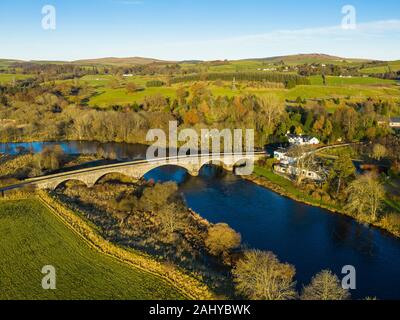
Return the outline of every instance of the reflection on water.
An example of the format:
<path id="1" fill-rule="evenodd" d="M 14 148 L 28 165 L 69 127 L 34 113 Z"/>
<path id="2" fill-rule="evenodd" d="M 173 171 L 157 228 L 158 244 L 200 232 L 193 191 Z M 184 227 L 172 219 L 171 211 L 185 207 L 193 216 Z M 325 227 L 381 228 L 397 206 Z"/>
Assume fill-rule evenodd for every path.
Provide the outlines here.
<path id="1" fill-rule="evenodd" d="M 244 180 L 213 166 L 207 166 L 202 169 L 199 177 L 190 177 L 184 169 L 173 167 L 162 167 L 147 174 L 144 178 L 159 181 L 176 181 L 187 202 L 188 206 L 213 223 L 225 222 L 241 233 L 244 242 L 248 247 L 274 251 L 282 261 L 286 261 L 296 266 L 296 277 L 299 289 L 310 280 L 313 275 L 324 269 L 330 269 L 340 276 L 343 265 L 353 265 L 357 269 L 357 290 L 352 293 L 353 298 L 363 298 L 367 296 L 376 296 L 381 299 L 400 299 L 400 240 L 374 229 L 357 223 L 353 220 L 321 209 L 304 205 L 278 195 L 266 189 Z M 100 146 L 107 152 L 115 152 L 120 159 L 139 159 L 145 157 L 147 146 L 118 143 L 103 144 L 94 142 L 69 142 L 65 143 L 44 143 L 0 144 L 0 153 L 17 153 L 20 146 L 38 153 L 46 146 L 59 145 L 68 153 L 82 153 L 86 154 L 95 153 Z"/>
<path id="2" fill-rule="evenodd" d="M 49 147 L 60 146 L 66 154 L 95 154 L 101 147 L 106 154 L 114 152 L 119 159 L 133 160 L 140 159 L 145 159 L 146 156 L 147 146 L 139 144 L 115 143 L 86 142 L 72 141 L 66 142 L 42 142 L 20 143 L 0 143 L 0 153 L 4 153 L 13 155 L 18 154 L 22 149 L 30 152 L 37 153 L 41 152 L 44 148 Z"/>

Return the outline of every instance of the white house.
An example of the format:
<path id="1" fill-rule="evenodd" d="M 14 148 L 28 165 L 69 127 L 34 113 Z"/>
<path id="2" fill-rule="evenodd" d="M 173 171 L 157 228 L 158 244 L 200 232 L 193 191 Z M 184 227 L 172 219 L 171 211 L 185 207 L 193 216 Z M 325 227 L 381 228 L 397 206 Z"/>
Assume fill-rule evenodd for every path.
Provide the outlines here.
<path id="1" fill-rule="evenodd" d="M 391 118 L 389 124 L 389 125 L 391 128 L 400 129 L 400 118 Z"/>
<path id="2" fill-rule="evenodd" d="M 287 134 L 287 136 L 288 140 L 291 145 L 319 145 L 320 143 L 319 139 L 315 137 L 300 135 Z"/>
<path id="3" fill-rule="evenodd" d="M 288 150 L 286 149 L 279 149 L 275 151 L 274 152 L 274 158 L 281 162 L 280 163 L 289 165 L 290 164 L 294 164 L 297 160 L 297 158 L 289 156 L 288 154 Z"/>
<path id="4" fill-rule="evenodd" d="M 400 129 L 400 118 L 391 118 L 388 120 L 380 120 L 378 121 L 378 125 L 383 126 L 387 126 L 388 124 L 390 128 L 399 129 Z"/>
<path id="5" fill-rule="evenodd" d="M 324 179 L 323 177 L 316 172 L 311 170 L 302 169 L 304 170 L 302 170 L 294 166 L 281 164 L 277 164 L 279 165 L 275 165 L 274 170 L 278 173 L 284 174 L 290 176 L 299 176 L 299 175 L 306 179 L 309 179 L 315 181 L 323 181 Z"/>

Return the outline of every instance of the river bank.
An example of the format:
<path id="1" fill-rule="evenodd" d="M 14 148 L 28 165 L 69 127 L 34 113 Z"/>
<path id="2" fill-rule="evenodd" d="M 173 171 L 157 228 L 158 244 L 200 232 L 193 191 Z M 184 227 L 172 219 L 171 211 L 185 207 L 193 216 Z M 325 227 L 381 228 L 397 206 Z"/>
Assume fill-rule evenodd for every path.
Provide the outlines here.
<path id="1" fill-rule="evenodd" d="M 359 223 L 377 228 L 394 236 L 400 239 L 400 230 L 392 227 L 388 222 L 386 216 L 384 216 L 377 221 L 370 221 L 362 217 L 355 217 L 344 210 L 343 207 L 338 204 L 329 203 L 314 198 L 308 194 L 294 186 L 292 182 L 266 169 L 256 166 L 254 175 L 243 177 L 244 179 L 262 187 L 266 188 L 282 196 L 307 205 L 324 209 L 334 213 L 343 215 L 353 219 Z"/>

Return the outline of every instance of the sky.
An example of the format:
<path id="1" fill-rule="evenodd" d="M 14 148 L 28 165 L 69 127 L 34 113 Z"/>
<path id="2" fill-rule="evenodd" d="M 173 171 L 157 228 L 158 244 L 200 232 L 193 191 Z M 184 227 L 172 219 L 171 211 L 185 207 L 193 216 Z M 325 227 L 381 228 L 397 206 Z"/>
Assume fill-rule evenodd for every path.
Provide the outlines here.
<path id="1" fill-rule="evenodd" d="M 71 60 L 106 57 L 130 57 L 139 56 L 170 60 L 206 60 L 258 58 L 303 53 L 323 53 L 351 58 L 364 58 L 384 60 L 400 60 L 400 0 L 350 0 L 346 1 L 294 0 L 126 0 L 0 0 L 0 58 L 10 58 L 26 60 Z M 47 15 L 48 11 L 43 14 L 42 10 L 45 5 L 54 6 L 56 17 Z M 350 10 L 343 14 L 342 10 L 345 5 L 351 5 L 355 11 Z M 55 29 L 48 29 L 49 23 L 55 21 Z M 43 29 L 43 19 L 47 27 Z M 343 19 L 346 23 L 343 29 Z"/>

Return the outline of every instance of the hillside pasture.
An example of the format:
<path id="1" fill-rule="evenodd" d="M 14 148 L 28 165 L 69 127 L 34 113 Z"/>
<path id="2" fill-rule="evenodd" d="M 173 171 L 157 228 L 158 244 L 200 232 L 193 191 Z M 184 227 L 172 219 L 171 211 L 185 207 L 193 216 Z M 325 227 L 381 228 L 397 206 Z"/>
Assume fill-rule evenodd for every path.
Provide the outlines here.
<path id="1" fill-rule="evenodd" d="M 135 103 L 142 103 L 146 96 L 150 96 L 154 95 L 159 94 L 165 97 L 174 98 L 176 95 L 175 90 L 170 87 L 157 87 L 153 88 L 147 88 L 142 91 L 138 91 L 133 93 L 129 93 L 125 88 L 118 88 L 116 89 L 106 88 L 99 90 L 97 95 L 93 96 L 90 100 L 89 105 L 93 107 L 96 106 L 102 108 L 106 108 L 115 105 L 126 105 Z"/>
<path id="2" fill-rule="evenodd" d="M 400 71 L 400 60 L 396 60 L 398 61 L 393 61 L 385 63 L 375 66 L 367 67 L 360 70 L 362 73 L 369 74 L 382 74 L 390 71 L 395 72 Z"/>
<path id="3" fill-rule="evenodd" d="M 331 86 L 338 86 L 359 85 L 382 86 L 388 86 L 396 84 L 396 81 L 392 80 L 387 80 L 378 78 L 370 77 L 350 77 L 352 78 L 333 76 L 326 76 L 326 85 Z M 313 76 L 309 78 L 312 85 L 323 85 L 323 81 L 322 76 Z"/>
<path id="4" fill-rule="evenodd" d="M 15 81 L 28 79 L 33 77 L 32 75 L 20 74 L 4 74 L 0 73 L 0 84 L 7 84 L 12 83 L 15 79 Z"/>

